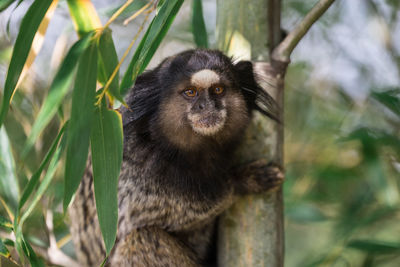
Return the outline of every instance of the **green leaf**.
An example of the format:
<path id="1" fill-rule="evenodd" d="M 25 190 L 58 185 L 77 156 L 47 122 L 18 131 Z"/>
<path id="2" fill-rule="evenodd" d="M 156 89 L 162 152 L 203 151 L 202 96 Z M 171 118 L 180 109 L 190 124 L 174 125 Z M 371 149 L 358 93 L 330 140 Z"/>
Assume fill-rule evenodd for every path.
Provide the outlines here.
<path id="1" fill-rule="evenodd" d="M 192 5 L 192 31 L 195 43 L 196 43 L 197 47 L 204 48 L 208 48 L 208 38 L 205 24 L 203 14 L 202 0 L 193 0 Z"/>
<path id="2" fill-rule="evenodd" d="M 32 176 L 25 188 L 23 192 L 22 196 L 20 200 L 18 209 L 17 213 L 19 213 L 19 211 L 24 205 L 38 183 L 42 172 L 45 167 L 52 157 L 64 132 L 68 122 L 64 124 L 64 125 L 61 129 L 56 138 L 53 142 L 50 148 L 45 157 L 41 163 L 38 169 Z"/>
<path id="3" fill-rule="evenodd" d="M 79 36 L 82 36 L 89 32 L 101 27 L 101 22 L 96 11 L 96 10 L 91 1 L 85 0 L 67 0 L 68 7 L 73 21 Z"/>
<path id="4" fill-rule="evenodd" d="M 15 172 L 15 164 L 13 155 L 11 149 L 10 143 L 6 132 L 4 127 L 0 127 L 0 178 L 1 176 L 0 183 L 0 193 L 5 199 L 8 204 L 11 204 L 12 207 L 16 209 L 19 197 L 19 188 L 18 183 Z"/>
<path id="5" fill-rule="evenodd" d="M 10 257 L 10 253 L 9 252 L 2 240 L 0 240 L 0 256 L 6 257 L 6 258 Z M 0 260 L 1 262 L 1 258 Z"/>
<path id="6" fill-rule="evenodd" d="M 28 242 L 23 239 L 22 240 L 22 247 L 25 254 L 28 258 L 29 261 L 32 267 L 45 267 L 43 260 L 38 258 L 36 254 L 33 249 Z"/>
<path id="7" fill-rule="evenodd" d="M 59 160 L 62 152 L 65 146 L 66 140 L 67 139 L 63 138 L 60 143 L 60 144 L 52 157 L 47 170 L 46 175 L 45 175 L 32 199 L 28 204 L 26 211 L 23 213 L 19 222 L 19 225 L 21 228 L 24 222 L 28 217 L 31 213 L 36 205 L 39 201 L 48 187 L 54 176 L 57 166 Z"/>
<path id="8" fill-rule="evenodd" d="M 400 243 L 389 242 L 376 240 L 352 240 L 354 241 L 350 241 L 347 245 L 348 247 L 357 249 L 368 253 L 381 254 L 386 254 L 399 253 L 400 251 Z"/>
<path id="9" fill-rule="evenodd" d="M 166 0 L 159 0 L 157 4 L 156 10 L 157 14 L 163 5 L 164 5 L 165 1 Z"/>
<path id="10" fill-rule="evenodd" d="M 0 12 L 1 12 L 10 6 L 12 3 L 16 1 L 17 0 L 1 0 L 0 3 Z"/>
<path id="11" fill-rule="evenodd" d="M 300 204 L 295 204 L 290 207 L 289 206 L 285 212 L 285 213 L 289 219 L 302 223 L 309 222 L 318 222 L 325 221 L 328 219 L 322 212 L 322 211 L 315 206 L 307 203 L 302 203 Z"/>
<path id="12" fill-rule="evenodd" d="M 107 82 L 111 76 L 117 66 L 119 62 L 117 54 L 112 37 L 110 29 L 105 29 L 102 34 L 99 41 L 99 68 L 98 79 L 104 86 Z M 124 103 L 124 100 L 119 91 L 119 71 L 118 71 L 111 83 L 108 92 L 116 99 L 122 103 Z"/>
<path id="13" fill-rule="evenodd" d="M 17 220 L 14 220 L 15 242 L 15 247 L 19 256 L 19 257 L 23 267 L 24 265 L 25 259 L 23 255 L 24 253 L 23 235 L 22 233 L 21 226 L 20 228 L 17 224 Z"/>
<path id="14" fill-rule="evenodd" d="M 122 162 L 123 142 L 122 120 L 120 114 L 114 110 L 109 110 L 103 97 L 102 105 L 96 108 L 90 139 L 91 141 L 91 149 L 96 205 L 100 226 L 108 255 L 114 244 L 116 236 L 118 216 L 118 201 L 117 197 L 118 187 L 118 179 Z"/>
<path id="15" fill-rule="evenodd" d="M 81 55 L 89 45 L 93 33 L 90 33 L 75 43 L 71 48 L 64 59 L 52 83 L 48 94 L 42 105 L 38 115 L 35 121 L 22 153 L 22 157 L 26 156 L 40 134 L 57 112 L 67 92 L 71 85 L 74 75 L 74 70 Z"/>
<path id="16" fill-rule="evenodd" d="M 2 240 L 2 241 L 5 245 L 14 247 L 15 245 L 14 241 L 10 239 L 6 238 L 1 238 L 0 240 Z"/>
<path id="17" fill-rule="evenodd" d="M 22 20 L 18 35 L 14 47 L 13 52 L 6 79 L 4 89 L 3 99 L 0 114 L 0 126 L 1 126 L 9 109 L 11 98 L 13 94 L 31 47 L 33 39 L 43 18 L 53 0 L 36 0 L 30 7 Z"/>
<path id="18" fill-rule="evenodd" d="M 24 254 L 28 257 L 29 263 L 30 263 L 32 267 L 45 267 L 43 260 L 37 256 L 35 252 L 31 246 L 27 241 L 24 241 L 25 247 L 26 248 L 24 252 L 26 253 Z"/>
<path id="19" fill-rule="evenodd" d="M 390 90 L 383 92 L 374 92 L 370 95 L 397 115 L 400 116 L 400 89 L 392 89 L 394 90 Z"/>
<path id="20" fill-rule="evenodd" d="M 0 227 L 1 227 L 7 230 L 13 230 L 13 227 L 12 222 L 2 216 L 0 216 Z"/>
<path id="21" fill-rule="evenodd" d="M 94 40 L 83 54 L 80 59 L 72 97 L 72 107 L 68 131 L 68 138 L 66 159 L 65 168 L 65 176 L 64 199 L 63 204 L 65 212 L 73 195 L 78 187 L 84 172 L 88 155 L 90 130 L 94 111 L 97 71 L 97 56 L 98 54 L 96 42 Z"/>
<path id="22" fill-rule="evenodd" d="M 386 131 L 380 129 L 376 129 L 364 127 L 361 127 L 348 134 L 348 136 L 340 138 L 339 141 L 359 140 L 363 147 L 363 153 L 365 157 L 369 158 L 373 158 L 377 156 L 377 150 L 379 147 L 386 146 L 390 147 L 395 150 L 400 157 L 400 139 L 394 134 L 387 133 Z"/>
<path id="23" fill-rule="evenodd" d="M 184 0 L 170 0 L 164 2 L 159 11 L 152 21 L 136 50 L 122 80 L 120 87 L 120 91 L 123 96 L 133 84 L 137 76 L 144 71 L 162 40 L 166 34 Z"/>
<path id="24" fill-rule="evenodd" d="M 25 262 L 23 255 L 24 254 L 26 255 L 28 259 L 31 266 L 34 267 L 44 267 L 44 265 L 43 260 L 38 258 L 36 254 L 28 242 L 25 241 L 24 238 L 22 231 L 22 225 L 19 225 L 19 226 L 15 228 L 15 235 L 16 239 L 15 246 L 19 255 L 19 257 L 22 263 L 22 266 L 25 266 L 24 262 Z"/>

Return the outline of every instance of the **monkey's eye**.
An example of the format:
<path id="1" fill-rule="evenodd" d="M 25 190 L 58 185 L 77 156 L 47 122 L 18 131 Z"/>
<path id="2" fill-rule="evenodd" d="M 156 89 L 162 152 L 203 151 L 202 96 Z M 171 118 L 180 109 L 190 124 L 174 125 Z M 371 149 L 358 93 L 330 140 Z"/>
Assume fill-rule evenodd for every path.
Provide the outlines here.
<path id="1" fill-rule="evenodd" d="M 190 97 L 195 97 L 197 94 L 197 90 L 195 89 L 197 88 L 192 87 L 188 88 L 183 92 L 185 96 Z"/>
<path id="2" fill-rule="evenodd" d="M 213 93 L 218 95 L 223 93 L 224 92 L 224 88 L 221 86 L 216 86 L 212 88 Z"/>

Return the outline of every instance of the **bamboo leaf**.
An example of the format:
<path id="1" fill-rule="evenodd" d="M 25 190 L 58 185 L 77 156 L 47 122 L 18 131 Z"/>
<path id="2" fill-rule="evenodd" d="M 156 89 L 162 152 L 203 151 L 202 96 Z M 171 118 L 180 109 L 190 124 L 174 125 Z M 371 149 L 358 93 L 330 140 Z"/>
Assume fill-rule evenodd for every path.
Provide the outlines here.
<path id="1" fill-rule="evenodd" d="M 6 257 L 6 258 L 10 257 L 10 254 L 8 250 L 2 240 L 0 240 L 0 256 Z"/>
<path id="2" fill-rule="evenodd" d="M 27 257 L 31 266 L 34 267 L 44 267 L 44 265 L 43 260 L 39 259 L 34 251 L 28 242 L 25 241 L 22 232 L 21 228 L 19 227 L 16 232 L 16 244 L 17 250 L 20 256 L 22 263 L 24 263 L 24 261 L 22 253 L 24 253 Z"/>
<path id="3" fill-rule="evenodd" d="M 196 43 L 197 47 L 206 48 L 208 48 L 208 38 L 205 24 L 203 14 L 202 0 L 193 0 L 192 5 L 192 31 L 195 43 Z"/>
<path id="4" fill-rule="evenodd" d="M 46 155 L 39 167 L 37 171 L 34 173 L 26 186 L 24 190 L 18 206 L 17 214 L 19 214 L 19 211 L 24 205 L 38 183 L 42 172 L 45 167 L 52 157 L 62 136 L 64 133 L 66 126 L 67 128 L 67 123 L 65 123 L 63 127 L 61 129 Z"/>
<path id="5" fill-rule="evenodd" d="M 110 78 L 115 69 L 119 63 L 117 54 L 112 37 L 110 29 L 105 29 L 100 37 L 99 42 L 99 68 L 98 79 L 104 86 Z M 116 99 L 124 104 L 124 101 L 119 91 L 119 70 L 111 82 L 108 92 Z"/>
<path id="6" fill-rule="evenodd" d="M 32 128 L 31 132 L 25 144 L 22 154 L 23 157 L 26 156 L 40 134 L 57 112 L 72 82 L 74 75 L 74 70 L 81 55 L 90 44 L 90 40 L 94 33 L 89 33 L 73 45 L 65 57 L 50 87 L 48 95 L 44 101 Z"/>
<path id="7" fill-rule="evenodd" d="M 13 3 L 17 0 L 3 0 L 1 1 L 0 2 L 0 12 L 1 12 L 6 9 Z"/>
<path id="8" fill-rule="evenodd" d="M 6 238 L 1 238 L 2 241 L 5 245 L 14 247 L 15 245 L 14 241 L 10 239 Z"/>
<path id="9" fill-rule="evenodd" d="M 353 248 L 369 253 L 380 254 L 386 254 L 399 253 L 400 251 L 400 243 L 389 242 L 374 240 L 353 240 L 348 243 L 347 246 Z"/>
<path id="10" fill-rule="evenodd" d="M 0 227 L 2 227 L 4 229 L 9 230 L 13 230 L 13 227 L 12 222 L 2 216 L 0 216 Z"/>
<path id="11" fill-rule="evenodd" d="M 143 72 L 167 32 L 181 6 L 184 0 L 171 0 L 169 1 L 165 1 L 160 8 L 158 14 L 155 16 L 137 48 L 134 54 L 127 70 L 122 80 L 120 87 L 120 91 L 123 96 L 133 84 L 139 74 Z"/>
<path id="12" fill-rule="evenodd" d="M 0 114 L 0 126 L 2 125 L 9 108 L 11 99 L 16 87 L 16 85 L 20 76 L 31 47 L 33 39 L 43 18 L 53 0 L 35 0 L 22 20 L 18 35 L 14 47 L 13 52 L 6 79 L 4 89 L 3 99 Z"/>
<path id="13" fill-rule="evenodd" d="M 118 179 L 122 162 L 123 137 L 122 126 L 122 122 L 120 114 L 114 110 L 108 110 L 105 99 L 103 97 L 102 104 L 96 107 L 90 139 L 91 141 L 91 149 L 96 205 L 100 226 L 108 256 L 113 246 L 116 238 L 118 215 L 118 201 L 117 197 L 118 187 Z"/>
<path id="14" fill-rule="evenodd" d="M 384 105 L 393 112 L 399 116 L 400 116 L 400 89 L 392 89 L 394 90 L 390 90 L 383 92 L 374 92 L 370 95 L 382 104 Z"/>
<path id="15" fill-rule="evenodd" d="M 47 30 L 50 21 L 53 16 L 58 3 L 58 0 L 53 0 L 44 17 L 41 22 L 32 42 L 31 48 L 29 52 L 28 56 L 26 60 L 22 71 L 17 83 L 16 87 L 18 88 L 21 82 L 32 65 L 37 55 L 40 51 L 43 45 L 44 41 L 44 36 Z M 22 1 L 23 0 L 21 0 L 18 4 Z"/>
<path id="16" fill-rule="evenodd" d="M 136 0 L 131 3 L 128 6 L 121 14 L 119 17 L 119 18 L 124 19 L 139 10 L 148 3 L 147 1 L 143 0 Z M 110 17 L 124 5 L 125 3 L 121 4 L 118 5 L 118 6 L 107 11 L 106 10 L 106 15 Z"/>
<path id="17" fill-rule="evenodd" d="M 6 132 L 4 127 L 0 127 L 0 175 L 1 179 L 0 180 L 0 194 L 4 197 L 8 204 L 11 204 L 11 207 L 16 208 L 18 203 L 19 195 L 19 188 L 17 178 L 15 172 L 15 164 L 13 155 L 11 150 L 11 146 Z"/>
<path id="18" fill-rule="evenodd" d="M 23 227 L 22 226 L 24 222 L 28 217 L 31 213 L 41 198 L 48 187 L 54 176 L 57 166 L 59 160 L 62 152 L 65 146 L 65 138 L 63 138 L 58 147 L 56 151 L 52 157 L 47 170 L 46 175 L 45 175 L 32 199 L 29 203 L 25 212 L 23 213 L 19 222 L 19 227 Z"/>
<path id="19" fill-rule="evenodd" d="M 64 202 L 63 204 L 65 212 L 69 204 L 73 195 L 78 187 L 84 172 L 88 155 L 90 130 L 94 111 L 95 96 L 97 73 L 97 56 L 98 54 L 96 42 L 92 41 L 90 45 L 84 52 L 79 61 L 78 70 L 73 91 L 72 100 L 72 107 L 68 131 L 67 156 L 66 154 L 65 173 Z"/>
<path id="20" fill-rule="evenodd" d="M 21 227 L 18 226 L 17 221 L 18 220 L 14 220 L 15 241 L 15 247 L 19 256 L 20 260 L 22 264 L 20 265 L 24 266 L 25 259 L 23 255 L 24 254 L 24 250 L 23 237 Z"/>
<path id="21" fill-rule="evenodd" d="M 90 0 L 67 0 L 67 2 L 72 19 L 74 23 L 75 28 L 79 36 L 83 36 L 89 32 L 101 27 L 102 25 L 95 8 Z"/>

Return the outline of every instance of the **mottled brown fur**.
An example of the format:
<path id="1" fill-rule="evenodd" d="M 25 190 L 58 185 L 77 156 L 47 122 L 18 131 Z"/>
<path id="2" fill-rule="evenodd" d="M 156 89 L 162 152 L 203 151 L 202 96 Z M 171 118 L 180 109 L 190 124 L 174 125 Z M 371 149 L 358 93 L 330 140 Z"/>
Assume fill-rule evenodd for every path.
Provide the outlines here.
<path id="1" fill-rule="evenodd" d="M 235 198 L 240 194 L 264 192 L 279 185 L 283 178 L 277 166 L 267 166 L 265 161 L 259 161 L 242 167 L 234 167 L 233 152 L 239 143 L 250 120 L 252 110 L 258 107 L 255 102 L 260 89 L 253 78 L 251 65 L 246 63 L 233 65 L 229 59 L 217 51 L 207 50 L 194 50 L 183 53 L 165 61 L 157 68 L 140 76 L 134 88 L 126 98 L 130 109 L 122 109 L 124 128 L 124 145 L 123 160 L 118 189 L 118 229 L 116 243 L 107 262 L 108 266 L 203 266 L 211 264 L 210 257 L 210 250 L 216 217 L 233 203 Z M 89 164 L 70 210 L 71 230 L 79 262 L 84 266 L 95 266 L 101 263 L 105 256 L 105 251 L 96 214 L 93 190 L 93 179 Z M 180 92 L 190 85 L 191 75 L 203 69 L 209 69 L 221 76 L 219 81 L 226 91 L 221 97 L 209 94 L 202 95 L 208 104 L 199 110 L 196 98 L 191 99 L 183 98 Z M 194 131 L 192 123 L 188 118 L 189 114 L 206 117 L 210 114 L 222 114 L 221 110 L 227 114 L 222 129 L 211 135 L 202 135 Z M 208 92 L 209 88 L 200 88 Z"/>

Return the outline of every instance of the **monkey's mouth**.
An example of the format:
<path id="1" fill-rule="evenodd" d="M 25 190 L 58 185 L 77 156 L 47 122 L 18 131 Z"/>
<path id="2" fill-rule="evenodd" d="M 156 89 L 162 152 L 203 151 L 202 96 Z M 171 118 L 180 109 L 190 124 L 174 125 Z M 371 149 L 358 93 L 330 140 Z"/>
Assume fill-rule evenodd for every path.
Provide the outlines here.
<path id="1" fill-rule="evenodd" d="M 202 135 L 209 136 L 213 135 L 220 131 L 223 127 L 225 123 L 226 117 L 226 112 L 227 111 L 223 110 L 222 111 L 210 113 L 202 114 L 198 114 L 192 115 L 191 113 L 188 117 L 191 123 L 192 129 L 197 133 Z"/>

